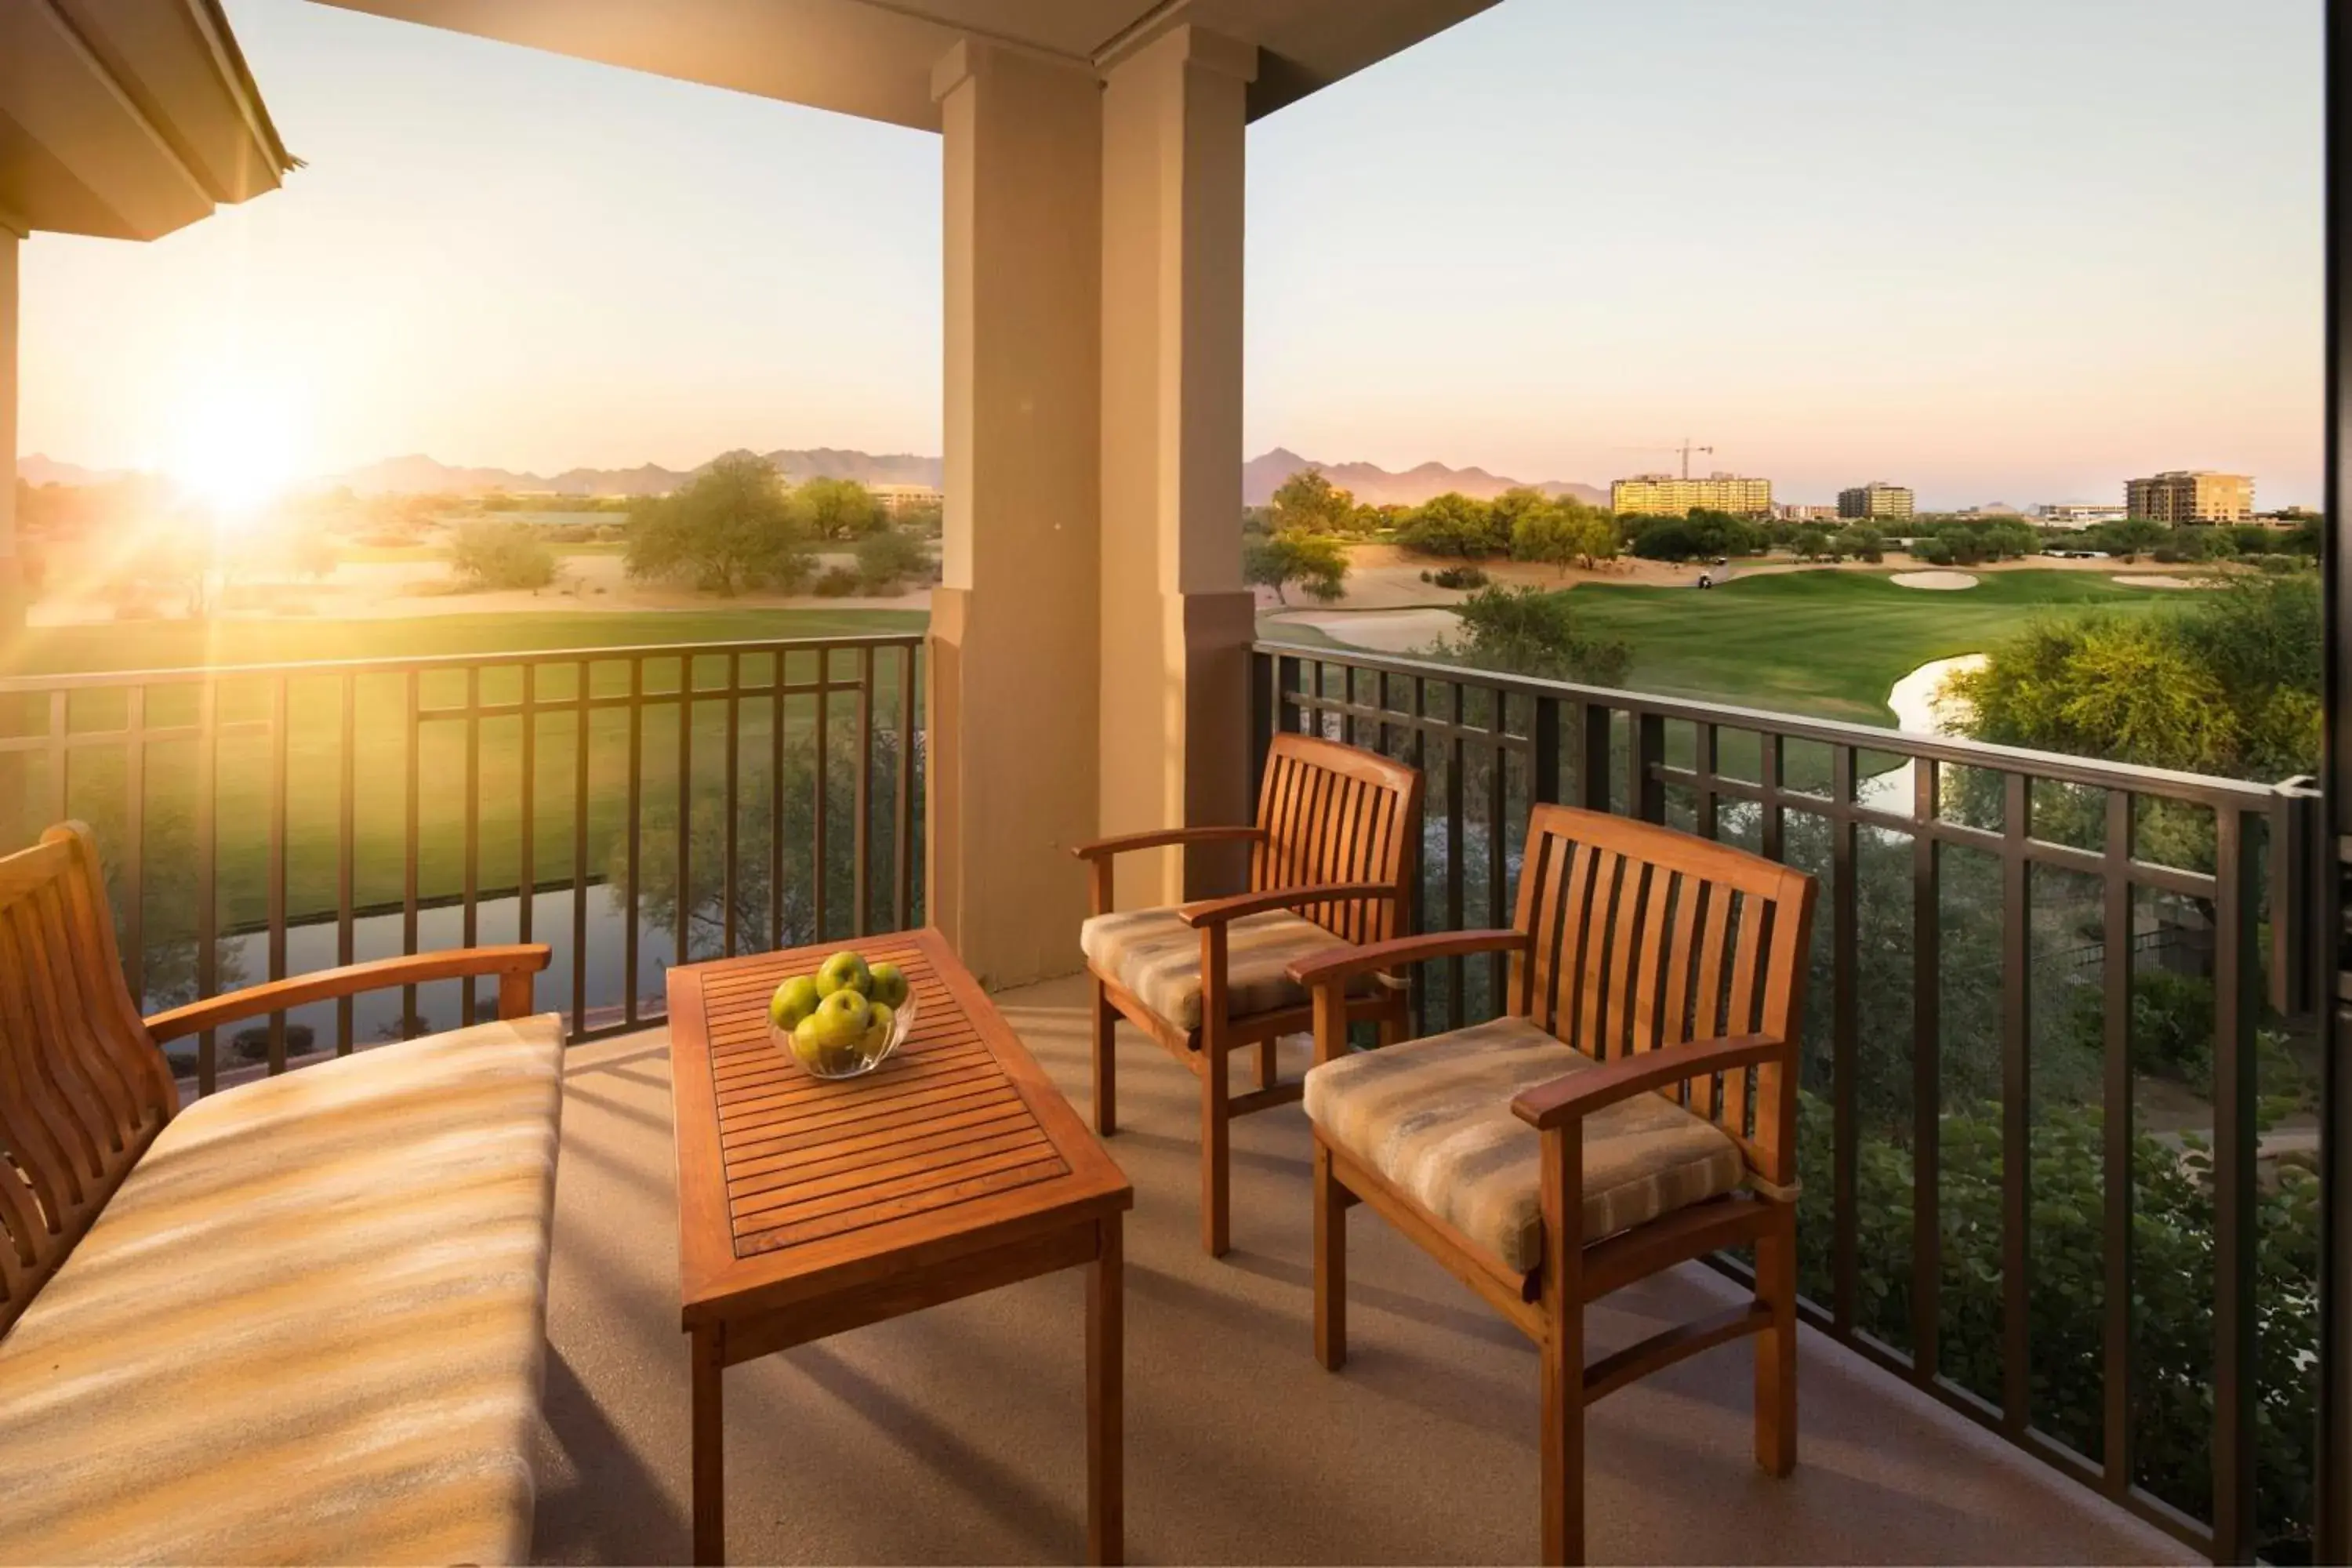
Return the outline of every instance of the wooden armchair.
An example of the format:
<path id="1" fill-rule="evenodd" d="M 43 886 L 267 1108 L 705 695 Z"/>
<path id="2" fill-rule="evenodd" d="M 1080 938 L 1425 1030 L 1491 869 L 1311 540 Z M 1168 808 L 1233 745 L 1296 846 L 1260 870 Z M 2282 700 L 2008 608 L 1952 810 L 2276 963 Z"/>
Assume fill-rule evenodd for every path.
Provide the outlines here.
<path id="1" fill-rule="evenodd" d="M 1092 868 L 1092 911 L 1080 938 L 1095 984 L 1092 1042 L 1096 1128 L 1105 1137 L 1116 1131 L 1115 1026 L 1123 1014 L 1200 1078 L 1202 1099 L 1202 1246 L 1213 1257 L 1228 1251 L 1230 1233 L 1229 1119 L 1297 1100 L 1303 1085 L 1277 1082 L 1276 1041 L 1310 1026 L 1307 994 L 1287 973 L 1292 961 L 1400 937 L 1408 929 L 1423 784 L 1420 772 L 1370 752 L 1313 737 L 1285 732 L 1272 741 L 1255 826 L 1178 828 L 1100 840 L 1075 849 Z M 1113 861 L 1122 852 L 1171 846 L 1235 842 L 1252 845 L 1248 892 L 1171 907 L 1113 912 Z M 1373 966 L 1349 971 L 1339 1016 L 1376 1022 L 1389 1038 L 1406 1019 L 1407 992 Z M 1249 1044 L 1258 1047 L 1257 1088 L 1237 1096 L 1228 1092 L 1228 1055 Z"/>
<path id="2" fill-rule="evenodd" d="M 500 1017 L 521 1017 L 531 1011 L 531 975 L 547 965 L 551 951 L 541 943 L 480 948 L 384 959 L 273 982 L 141 1018 L 124 979 L 98 852 L 86 828 L 71 823 L 50 827 L 35 847 L 0 858 L 0 1333 L 5 1333 L 86 1232 L 153 1139 L 180 1110 L 177 1087 L 159 1046 L 167 1040 L 311 1002 L 394 985 L 496 973 Z"/>
<path id="3" fill-rule="evenodd" d="M 1548 1563 L 1582 1559 L 1584 1406 L 1651 1372 L 1734 1338 L 1755 1334 L 1755 1457 L 1768 1472 L 1786 1476 L 1795 1460 L 1795 1127 L 1799 1034 L 1815 888 L 1811 878 L 1737 849 L 1626 818 L 1545 805 L 1532 814 L 1512 930 L 1443 933 L 1374 944 L 1294 963 L 1291 975 L 1313 993 L 1317 1065 L 1306 1075 L 1305 1103 L 1315 1131 L 1315 1331 L 1318 1357 L 1334 1372 L 1345 1363 L 1345 1208 L 1365 1202 L 1446 1266 L 1538 1344 L 1541 1368 L 1541 1553 Z M 1491 951 L 1511 953 L 1506 1015 L 1485 1024 L 1370 1053 L 1349 1054 L 1346 1028 L 1354 978 L 1430 959 Z M 1756 1247 L 1754 1300 L 1585 1363 L 1581 1317 L 1587 1302 L 1675 1264 L 1748 1242 Z"/>

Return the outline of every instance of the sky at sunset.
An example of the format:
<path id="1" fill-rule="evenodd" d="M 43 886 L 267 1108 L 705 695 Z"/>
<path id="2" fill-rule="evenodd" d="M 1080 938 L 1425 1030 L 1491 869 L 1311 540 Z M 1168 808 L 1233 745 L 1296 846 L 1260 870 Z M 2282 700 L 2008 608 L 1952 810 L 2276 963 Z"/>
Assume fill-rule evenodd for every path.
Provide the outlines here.
<path id="1" fill-rule="evenodd" d="M 2118 498 L 2125 475 L 2187 466 L 2252 471 L 2263 505 L 2317 501 L 2321 455 L 2321 26 L 2315 0 L 1982 0 L 1961 7 L 1853 0 L 1508 0 L 1446 35 L 1256 124 L 1250 139 L 1246 445 L 1401 467 L 1429 459 L 1590 483 L 1674 461 L 1651 450 L 1689 435 L 1717 448 L 1707 465 L 1772 477 L 1782 500 L 1820 500 L 1874 477 L 1915 485 L 1927 506 Z M 697 463 L 730 446 L 940 449 L 940 148 L 936 137 L 285 0 L 228 0 L 228 11 L 287 144 L 308 163 L 281 191 L 149 246 L 38 236 L 24 250 L 21 448 L 92 466 L 185 467 L 219 441 L 258 442 L 287 473 L 320 475 L 402 452 L 520 468 Z"/>

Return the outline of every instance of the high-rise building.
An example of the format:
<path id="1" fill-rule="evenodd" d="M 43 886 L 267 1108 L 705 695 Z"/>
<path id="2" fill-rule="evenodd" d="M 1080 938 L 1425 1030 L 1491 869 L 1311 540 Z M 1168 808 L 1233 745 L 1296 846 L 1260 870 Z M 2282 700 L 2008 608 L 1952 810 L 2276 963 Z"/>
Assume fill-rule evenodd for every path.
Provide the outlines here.
<path id="1" fill-rule="evenodd" d="M 1843 519 L 1910 518 L 1915 512 L 1915 493 L 1911 488 L 1891 484 L 1882 480 L 1874 480 L 1865 485 L 1841 489 L 1837 510 Z"/>
<path id="2" fill-rule="evenodd" d="M 1717 472 L 1702 479 L 1684 478 L 1664 473 L 1641 474 L 1612 482 L 1612 509 L 1621 515 L 1682 515 L 1696 508 L 1745 515 L 1768 516 L 1772 509 L 1770 480 Z"/>
<path id="3" fill-rule="evenodd" d="M 2251 476 L 2200 470 L 2174 470 L 2126 481 L 2126 514 L 2129 519 L 2170 523 L 2232 523 L 2251 521 L 2253 508 L 2253 481 Z"/>

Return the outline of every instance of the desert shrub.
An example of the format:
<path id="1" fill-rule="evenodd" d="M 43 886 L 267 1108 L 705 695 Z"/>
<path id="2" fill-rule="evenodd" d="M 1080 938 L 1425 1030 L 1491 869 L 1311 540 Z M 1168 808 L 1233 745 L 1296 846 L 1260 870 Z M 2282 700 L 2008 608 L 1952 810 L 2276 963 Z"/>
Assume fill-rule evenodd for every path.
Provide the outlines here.
<path id="1" fill-rule="evenodd" d="M 860 574 L 847 566 L 833 565 L 819 574 L 811 585 L 812 592 L 821 597 L 845 597 L 858 592 L 861 585 Z"/>
<path id="2" fill-rule="evenodd" d="M 459 527 L 448 551 L 452 570 L 460 580 L 476 588 L 489 590 L 538 589 L 552 584 L 558 572 L 554 552 L 530 524 L 484 520 L 466 522 Z"/>
<path id="3" fill-rule="evenodd" d="M 898 591 L 905 579 L 928 577 L 931 565 L 931 557 L 920 536 L 895 528 L 887 528 L 861 537 L 856 548 L 856 572 L 862 590 L 876 594 Z"/>
<path id="4" fill-rule="evenodd" d="M 269 1031 L 266 1024 L 238 1029 L 232 1037 L 232 1049 L 237 1058 L 248 1063 L 268 1060 Z M 308 1025 L 289 1022 L 285 1028 L 285 1053 L 289 1058 L 311 1052 L 315 1045 L 314 1030 Z"/>
<path id="5" fill-rule="evenodd" d="M 773 464 L 750 454 L 730 454 L 714 460 L 677 492 L 636 502 L 627 527 L 625 568 L 634 579 L 688 581 L 700 589 L 730 595 L 745 589 L 769 588 L 793 592 L 805 580 L 811 563 L 807 542 L 813 535 L 804 507 L 789 499 Z"/>
<path id="6" fill-rule="evenodd" d="M 1476 566 L 1465 564 L 1440 569 L 1434 573 L 1424 571 L 1420 574 L 1423 581 L 1443 588 L 1460 590 L 1478 589 L 1487 586 L 1492 579 L 1484 570 Z"/>
<path id="7" fill-rule="evenodd" d="M 1631 666 L 1631 649 L 1624 641 L 1589 636 L 1577 625 L 1569 594 L 1526 588 L 1483 588 L 1456 608 L 1462 624 L 1459 637 L 1439 643 L 1437 656 L 1483 668 L 1605 686 L 1622 685 Z"/>
<path id="8" fill-rule="evenodd" d="M 1342 597 L 1349 563 L 1344 542 L 1337 537 L 1286 531 L 1270 533 L 1244 533 L 1243 542 L 1243 573 L 1245 583 L 1275 588 L 1278 600 L 1286 605 L 1288 586 L 1298 585 L 1318 601 L 1331 602 Z"/>

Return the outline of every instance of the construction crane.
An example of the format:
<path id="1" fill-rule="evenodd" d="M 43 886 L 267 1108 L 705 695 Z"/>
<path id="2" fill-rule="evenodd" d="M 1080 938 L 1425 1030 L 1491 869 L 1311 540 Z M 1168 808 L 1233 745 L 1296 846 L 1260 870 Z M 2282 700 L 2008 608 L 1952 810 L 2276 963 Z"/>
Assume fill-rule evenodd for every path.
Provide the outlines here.
<path id="1" fill-rule="evenodd" d="M 1690 478 L 1689 460 L 1694 452 L 1713 456 L 1715 448 L 1710 446 L 1696 446 L 1687 436 L 1679 447 L 1623 447 L 1616 449 L 1652 452 L 1679 453 L 1681 461 L 1681 478 L 1686 480 Z"/>

